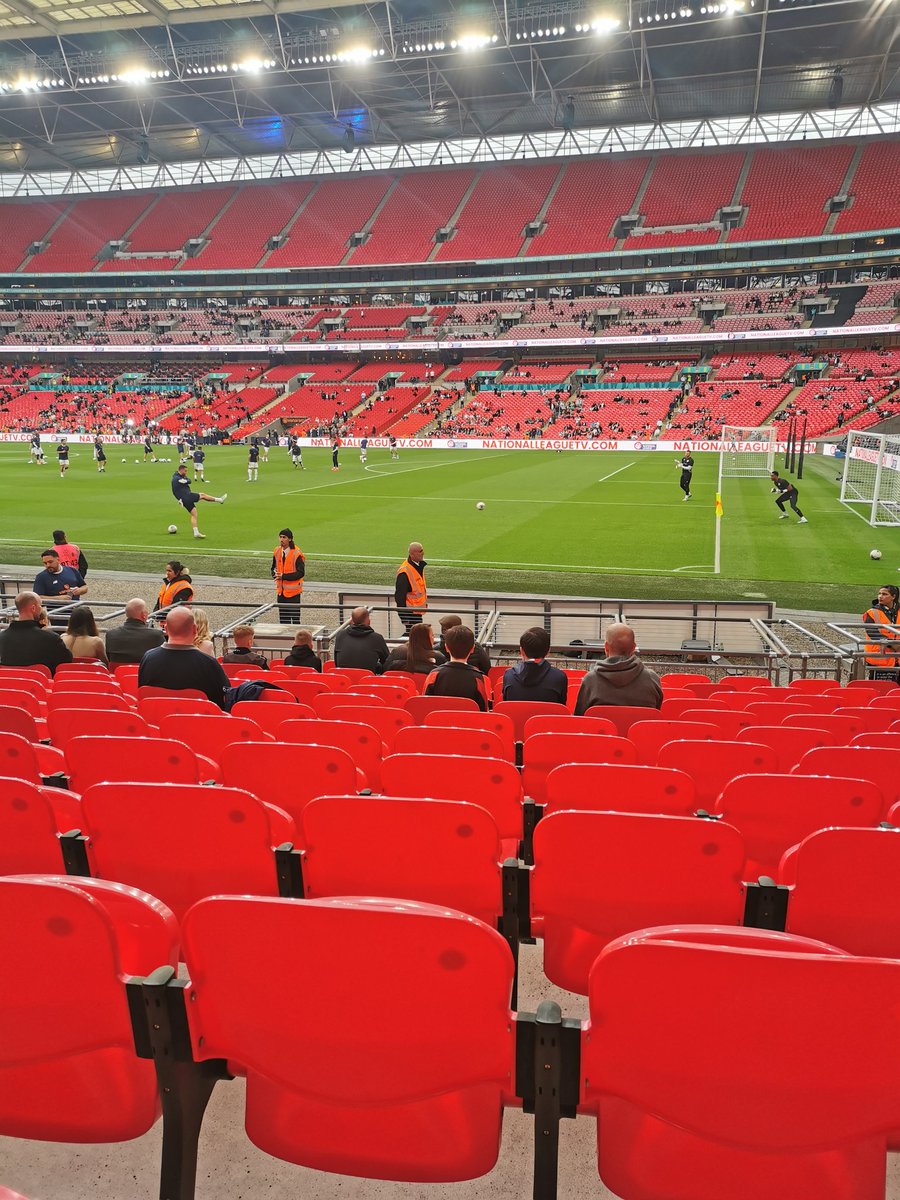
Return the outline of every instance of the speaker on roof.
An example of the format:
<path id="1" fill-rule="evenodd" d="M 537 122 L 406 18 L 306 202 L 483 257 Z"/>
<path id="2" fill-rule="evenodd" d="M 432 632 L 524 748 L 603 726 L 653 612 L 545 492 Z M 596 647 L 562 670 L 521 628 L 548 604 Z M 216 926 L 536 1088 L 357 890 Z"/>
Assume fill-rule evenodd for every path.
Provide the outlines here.
<path id="1" fill-rule="evenodd" d="M 354 150 L 356 143 L 355 134 L 351 125 L 346 125 L 341 142 L 342 148 L 345 153 L 350 153 Z"/>
<path id="2" fill-rule="evenodd" d="M 569 131 L 573 129 L 575 122 L 575 100 L 573 95 L 568 95 L 563 103 L 561 111 L 561 125 L 564 130 Z"/>
<path id="3" fill-rule="evenodd" d="M 837 108 L 841 102 L 843 94 L 843 86 L 842 67 L 837 67 L 834 72 L 829 89 L 828 104 L 833 109 Z"/>

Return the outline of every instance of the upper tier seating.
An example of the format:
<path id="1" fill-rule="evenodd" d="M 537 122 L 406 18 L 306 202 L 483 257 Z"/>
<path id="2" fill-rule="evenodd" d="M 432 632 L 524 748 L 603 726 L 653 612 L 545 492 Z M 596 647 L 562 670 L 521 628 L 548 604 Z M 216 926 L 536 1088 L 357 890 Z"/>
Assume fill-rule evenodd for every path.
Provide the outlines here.
<path id="1" fill-rule="evenodd" d="M 823 233 L 828 216 L 824 206 L 829 198 L 839 194 L 855 149 L 849 143 L 827 146 L 796 146 L 756 150 L 739 202 L 748 209 L 744 225 L 728 233 L 728 242 L 760 241 L 775 238 L 810 237 Z"/>
<path id="2" fill-rule="evenodd" d="M 546 214 L 543 231 L 531 240 L 526 253 L 530 256 L 561 254 L 578 254 L 609 251 L 616 245 L 612 230 L 617 217 L 632 211 L 633 203 L 645 174 L 650 160 L 640 154 L 622 157 L 607 157 L 569 162 Z"/>
<path id="3" fill-rule="evenodd" d="M 369 176 L 352 176 L 321 181 L 288 231 L 286 243 L 272 252 L 267 259 L 266 266 L 272 268 L 338 265 L 348 253 L 350 235 L 361 231 L 390 187 L 391 179 L 386 175 Z"/>
<path id="4" fill-rule="evenodd" d="M 195 258 L 186 261 L 183 265 L 185 269 L 228 269 L 251 268 L 258 264 L 266 253 L 266 243 L 268 238 L 282 231 L 315 187 L 314 181 L 298 180 L 246 187 L 239 190 L 234 200 L 214 226 L 208 243 Z"/>
<path id="5" fill-rule="evenodd" d="M 228 187 L 204 187 L 188 191 L 162 192 L 130 234 L 128 240 L 129 253 L 157 251 L 180 251 L 190 238 L 200 237 L 218 216 L 224 206 L 235 193 L 235 189 Z M 122 267 L 110 265 L 107 269 L 116 270 Z M 125 260 L 110 260 L 111 264 Z M 144 269 L 154 269 L 149 265 Z"/>
<path id="6" fill-rule="evenodd" d="M 482 172 L 458 219 L 456 235 L 441 245 L 435 259 L 443 261 L 516 257 L 524 242 L 524 226 L 537 217 L 549 190 L 561 168 L 555 161 L 536 164 L 500 165 Z"/>
<path id="7" fill-rule="evenodd" d="M 644 218 L 644 227 L 673 226 L 713 221 L 720 208 L 731 204 L 745 156 L 743 150 L 715 155 L 714 165 L 706 156 L 694 154 L 659 155 L 654 164 L 647 188 L 639 206 Z M 659 239 L 633 235 L 625 240 L 626 250 L 658 244 L 675 245 L 714 243 L 719 240 L 720 228 L 660 235 Z"/>
<path id="8" fill-rule="evenodd" d="M 149 207 L 156 197 L 145 192 L 83 198 L 76 200 L 53 232 L 48 248 L 31 259 L 26 269 L 31 272 L 82 272 L 92 270 L 96 265 L 97 254 L 112 240 L 121 238 Z"/>
<path id="9" fill-rule="evenodd" d="M 45 239 L 50 230 L 68 208 L 71 202 L 68 198 L 50 200 L 40 199 L 0 203 L 0 271 L 11 272 L 18 270 L 28 255 L 31 243 Z"/>
<path id="10" fill-rule="evenodd" d="M 894 228 L 897 222 L 896 181 L 900 172 L 900 141 L 877 141 L 866 145 L 850 185 L 850 190 L 853 200 L 850 206 L 838 215 L 835 225 L 835 233 L 843 233 L 861 230 Z"/>
<path id="11" fill-rule="evenodd" d="M 435 246 L 435 232 L 447 225 L 476 176 L 475 168 L 453 168 L 442 171 L 400 174 L 386 202 L 377 217 L 366 242 L 354 250 L 349 260 L 354 265 L 399 262 L 421 262 L 427 260 Z"/>

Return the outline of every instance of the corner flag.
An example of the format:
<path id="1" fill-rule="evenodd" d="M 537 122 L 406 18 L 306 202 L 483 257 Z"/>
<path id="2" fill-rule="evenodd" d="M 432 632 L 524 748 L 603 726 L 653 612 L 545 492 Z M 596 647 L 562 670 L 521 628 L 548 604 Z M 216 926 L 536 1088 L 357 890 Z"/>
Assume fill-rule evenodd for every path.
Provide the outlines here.
<path id="1" fill-rule="evenodd" d="M 715 500 L 715 513 L 718 519 L 723 516 L 723 509 L 722 504 L 721 497 L 720 493 L 716 493 Z"/>

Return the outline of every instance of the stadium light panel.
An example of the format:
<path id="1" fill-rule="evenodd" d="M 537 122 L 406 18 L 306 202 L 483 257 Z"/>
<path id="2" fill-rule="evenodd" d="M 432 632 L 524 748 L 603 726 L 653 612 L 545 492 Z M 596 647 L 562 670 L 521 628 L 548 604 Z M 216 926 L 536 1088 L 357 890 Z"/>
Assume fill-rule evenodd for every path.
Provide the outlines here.
<path id="1" fill-rule="evenodd" d="M 452 49 L 459 49 L 467 52 L 479 50 L 498 42 L 498 36 L 480 33 L 468 33 L 462 35 L 457 39 L 451 41 L 450 45 Z"/>

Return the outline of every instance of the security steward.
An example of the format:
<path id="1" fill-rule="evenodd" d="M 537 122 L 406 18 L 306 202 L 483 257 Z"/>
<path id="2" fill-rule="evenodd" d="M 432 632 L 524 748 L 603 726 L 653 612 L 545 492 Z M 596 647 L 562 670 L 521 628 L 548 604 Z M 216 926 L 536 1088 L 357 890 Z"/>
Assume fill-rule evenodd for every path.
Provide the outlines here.
<path id="1" fill-rule="evenodd" d="M 194 598 L 194 592 L 191 578 L 182 562 L 175 560 L 167 562 L 165 574 L 154 609 L 155 612 L 176 605 L 190 605 Z"/>
<path id="2" fill-rule="evenodd" d="M 871 606 L 863 615 L 864 624 L 871 627 L 865 648 L 866 662 L 870 670 L 870 678 L 900 681 L 900 631 L 890 628 L 897 625 L 900 591 L 895 585 L 885 585 L 880 588 Z"/>
<path id="3" fill-rule="evenodd" d="M 300 623 L 301 601 L 305 571 L 305 557 L 295 545 L 292 530 L 284 527 L 279 533 L 279 545 L 274 548 L 271 569 L 272 576 L 276 582 L 277 601 L 279 609 L 279 619 L 281 623 Z"/>
<path id="4" fill-rule="evenodd" d="M 397 573 L 395 589 L 395 600 L 400 618 L 407 632 L 414 625 L 422 622 L 427 608 L 427 593 L 425 577 L 424 547 L 419 543 L 412 543 L 409 547 L 407 559 L 400 565 Z"/>

